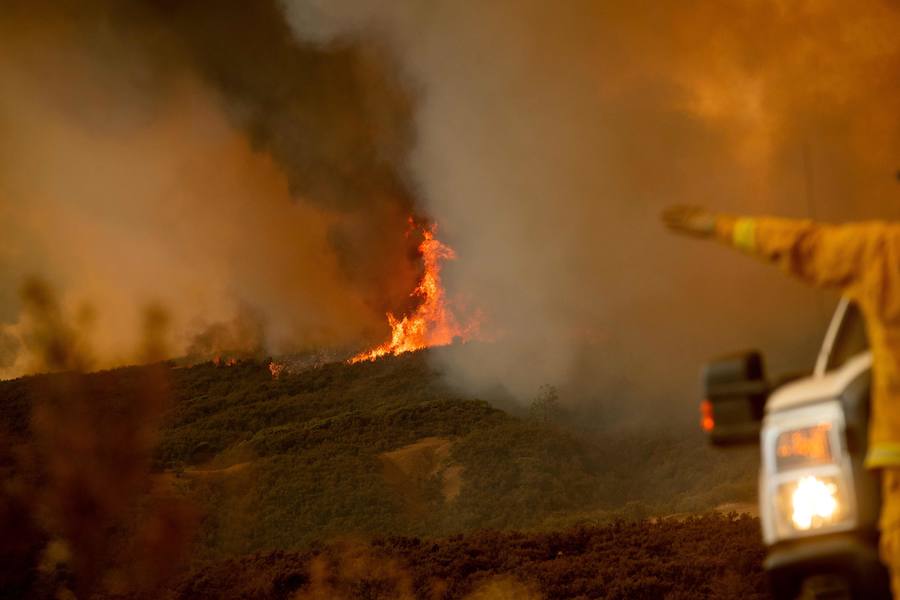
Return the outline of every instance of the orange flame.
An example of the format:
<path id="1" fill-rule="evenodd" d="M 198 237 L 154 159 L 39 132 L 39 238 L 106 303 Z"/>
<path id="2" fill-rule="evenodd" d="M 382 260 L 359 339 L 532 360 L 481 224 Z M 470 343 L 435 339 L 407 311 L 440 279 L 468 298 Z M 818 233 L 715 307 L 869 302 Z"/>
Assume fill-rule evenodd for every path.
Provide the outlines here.
<path id="1" fill-rule="evenodd" d="M 268 367 L 269 370 L 273 379 L 278 379 L 285 368 L 285 364 L 277 362 L 273 360 L 269 362 Z"/>
<path id="2" fill-rule="evenodd" d="M 420 298 L 421 302 L 412 313 L 399 319 L 391 313 L 386 314 L 392 332 L 390 340 L 372 349 L 352 357 L 348 362 L 372 361 L 387 354 L 396 355 L 429 347 L 447 345 L 453 342 L 455 338 L 467 339 L 475 328 L 475 324 L 462 328 L 448 306 L 440 275 L 442 261 L 456 259 L 455 251 L 434 237 L 438 226 L 432 225 L 423 229 L 423 240 L 418 248 L 424 264 L 424 274 L 411 296 Z"/>

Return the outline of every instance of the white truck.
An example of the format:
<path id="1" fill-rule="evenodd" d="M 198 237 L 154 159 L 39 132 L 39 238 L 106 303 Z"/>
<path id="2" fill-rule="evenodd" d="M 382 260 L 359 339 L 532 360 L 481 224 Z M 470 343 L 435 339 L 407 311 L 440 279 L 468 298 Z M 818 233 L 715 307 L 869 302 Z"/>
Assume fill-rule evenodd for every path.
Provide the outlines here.
<path id="1" fill-rule="evenodd" d="M 763 540 L 768 551 L 764 566 L 769 575 L 773 594 L 777 599 L 812 598 L 890 598 L 889 577 L 878 559 L 878 517 L 880 505 L 880 483 L 876 474 L 862 467 L 867 447 L 871 360 L 862 314 L 850 301 L 841 300 L 828 329 L 812 374 L 770 385 L 765 376 L 762 357 L 757 351 L 745 352 L 715 360 L 706 366 L 703 376 L 706 398 L 701 405 L 702 425 L 714 445 L 760 444 L 759 509 Z"/>

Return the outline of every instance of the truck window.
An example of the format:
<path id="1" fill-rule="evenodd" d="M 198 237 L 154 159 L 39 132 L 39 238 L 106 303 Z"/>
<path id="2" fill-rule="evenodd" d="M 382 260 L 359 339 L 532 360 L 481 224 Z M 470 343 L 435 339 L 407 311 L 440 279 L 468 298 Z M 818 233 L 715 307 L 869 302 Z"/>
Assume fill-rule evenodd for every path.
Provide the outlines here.
<path id="1" fill-rule="evenodd" d="M 851 303 L 842 321 L 829 357 L 826 370 L 830 371 L 839 368 L 852 358 L 869 349 L 869 345 L 865 327 L 865 321 L 861 312 L 855 303 Z"/>

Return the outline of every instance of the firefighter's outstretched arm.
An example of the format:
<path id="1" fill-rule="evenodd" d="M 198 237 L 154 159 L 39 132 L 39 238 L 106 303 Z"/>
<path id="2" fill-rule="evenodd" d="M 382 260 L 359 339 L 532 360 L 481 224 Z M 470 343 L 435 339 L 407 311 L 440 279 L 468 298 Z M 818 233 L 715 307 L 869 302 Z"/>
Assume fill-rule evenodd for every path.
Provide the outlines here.
<path id="1" fill-rule="evenodd" d="M 739 249 L 777 264 L 790 273 L 816 285 L 824 287 L 846 288 L 859 280 L 867 258 L 875 246 L 882 228 L 877 224 L 824 225 L 805 220 L 797 220 L 767 217 L 737 217 L 715 213 L 698 207 L 676 206 L 665 210 L 662 217 L 665 224 L 675 232 L 702 238 L 714 238 Z"/>

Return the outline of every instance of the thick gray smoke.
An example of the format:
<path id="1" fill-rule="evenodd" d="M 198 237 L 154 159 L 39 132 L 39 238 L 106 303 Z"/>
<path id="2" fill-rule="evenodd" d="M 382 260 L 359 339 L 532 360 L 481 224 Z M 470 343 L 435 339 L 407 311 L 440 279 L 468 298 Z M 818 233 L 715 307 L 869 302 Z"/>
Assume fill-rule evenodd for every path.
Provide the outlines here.
<path id="1" fill-rule="evenodd" d="M 657 222 L 658 211 L 669 203 L 701 203 L 723 211 L 808 216 L 832 220 L 900 216 L 900 189 L 893 175 L 900 160 L 900 79 L 900 9 L 891 1 L 825 2 L 652 3 L 516 0 L 484 3 L 414 0 L 375 3 L 346 0 L 282 0 L 298 38 L 326 45 L 358 40 L 376 40 L 392 47 L 409 85 L 420 91 L 414 113 L 415 135 L 410 167 L 423 205 L 460 257 L 446 270 L 449 289 L 476 298 L 496 344 L 459 347 L 443 364 L 454 381 L 481 388 L 499 383 L 525 399 L 545 382 L 591 390 L 617 404 L 625 397 L 668 401 L 673 409 L 692 416 L 698 365 L 711 354 L 751 346 L 767 348 L 775 369 L 809 368 L 832 300 L 727 250 L 667 237 Z"/>
<path id="2" fill-rule="evenodd" d="M 833 220 L 900 217 L 896 171 L 900 162 L 900 79 L 900 13 L 890 0 L 799 2 L 684 3 L 666 0 L 645 8 L 622 2 L 503 0 L 486 4 L 423 0 L 372 3 L 355 0 L 143 1 L 9 0 L 0 23 L 0 377 L 33 370 L 16 291 L 26 274 L 39 274 L 61 291 L 62 311 L 90 337 L 100 366 L 130 361 L 140 306 L 156 300 L 172 317 L 171 352 L 214 352 L 222 345 L 273 351 L 384 338 L 384 312 L 402 313 L 417 276 L 416 240 L 404 236 L 409 215 L 434 219 L 459 258 L 444 269 L 448 293 L 480 308 L 486 345 L 468 344 L 437 355 L 451 380 L 474 390 L 503 387 L 525 401 L 543 384 L 559 385 L 562 397 L 621 407 L 625 397 L 692 416 L 698 365 L 712 354 L 753 345 L 767 349 L 775 371 L 809 367 L 832 300 L 736 253 L 667 236 L 656 220 L 664 204 L 691 202 L 733 212 L 768 212 Z"/>
<path id="3" fill-rule="evenodd" d="M 275 0 L 252 3 L 148 0 L 144 2 L 10 0 L 0 14 L 0 348 L 0 378 L 43 368 L 27 341 L 30 326 L 18 300 L 21 284 L 32 274 L 43 278 L 60 291 L 65 320 L 77 322 L 96 350 L 96 367 L 134 361 L 141 305 L 159 301 L 173 317 L 171 352 L 259 351 L 280 352 L 330 344 L 354 344 L 386 336 L 385 311 L 403 312 L 420 269 L 414 250 L 418 240 L 403 236 L 414 207 L 400 175 L 406 146 L 408 101 L 377 48 L 358 45 L 327 49 L 295 41 Z"/>

